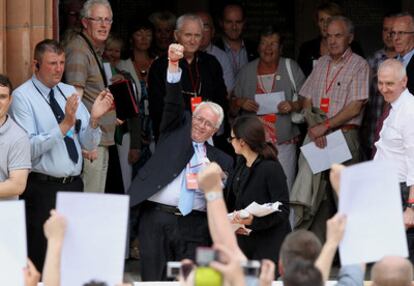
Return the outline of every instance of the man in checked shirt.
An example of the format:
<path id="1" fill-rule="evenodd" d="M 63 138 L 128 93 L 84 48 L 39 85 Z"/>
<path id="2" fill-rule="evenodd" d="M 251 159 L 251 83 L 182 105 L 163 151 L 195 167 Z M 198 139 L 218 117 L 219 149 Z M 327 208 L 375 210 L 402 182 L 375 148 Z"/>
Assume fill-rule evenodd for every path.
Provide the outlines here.
<path id="1" fill-rule="evenodd" d="M 369 92 L 369 65 L 364 59 L 352 52 L 350 45 L 354 36 L 353 32 L 354 28 L 350 20 L 342 16 L 337 16 L 332 18 L 328 24 L 327 32 L 328 48 L 329 54 L 320 58 L 299 93 L 304 97 L 304 112 L 308 125 L 308 133 L 304 144 L 312 141 L 320 148 L 325 148 L 327 144 L 326 135 L 337 130 L 342 131 L 353 158 L 345 163 L 347 164 L 357 163 L 359 159 L 359 144 L 358 131 L 363 115 L 363 107 L 368 98 Z M 291 202 L 295 212 L 294 227 L 309 229 L 314 232 L 323 242 L 325 235 L 325 220 L 335 213 L 337 199 L 330 189 L 328 173 L 324 172 L 313 175 L 302 153 L 299 162 L 299 171 L 291 193 Z M 321 115 L 315 116 L 315 109 Z"/>

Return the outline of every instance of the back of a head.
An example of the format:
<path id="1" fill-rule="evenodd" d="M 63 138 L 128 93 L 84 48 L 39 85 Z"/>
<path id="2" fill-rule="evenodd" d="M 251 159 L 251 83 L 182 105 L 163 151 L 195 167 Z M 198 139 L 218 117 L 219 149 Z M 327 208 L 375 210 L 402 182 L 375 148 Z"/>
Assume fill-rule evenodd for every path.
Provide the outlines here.
<path id="1" fill-rule="evenodd" d="M 324 283 L 321 272 L 316 268 L 312 262 L 305 260 L 301 259 L 297 259 L 291 263 L 287 268 L 283 277 L 283 285 L 288 286 L 320 286 L 324 285 Z"/>
<path id="2" fill-rule="evenodd" d="M 322 244 L 315 234 L 309 231 L 305 230 L 297 230 L 287 235 L 281 247 L 280 253 L 280 257 L 282 265 L 285 269 L 294 261 L 298 259 L 306 260 L 314 263 L 319 255 L 322 248 Z"/>
<path id="3" fill-rule="evenodd" d="M 402 257 L 394 256 L 386 256 L 376 263 L 374 265 L 371 271 L 371 279 L 373 282 L 372 286 L 408 286 L 412 285 L 413 275 L 413 267 L 411 263 L 408 259 Z"/>

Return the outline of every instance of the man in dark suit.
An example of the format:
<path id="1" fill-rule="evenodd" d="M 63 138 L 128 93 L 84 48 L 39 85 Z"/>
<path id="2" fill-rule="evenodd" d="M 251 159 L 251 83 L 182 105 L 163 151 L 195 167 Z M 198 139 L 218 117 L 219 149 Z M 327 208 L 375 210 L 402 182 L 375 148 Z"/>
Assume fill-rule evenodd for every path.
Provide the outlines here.
<path id="1" fill-rule="evenodd" d="M 139 227 L 139 236 L 141 260 L 141 274 L 144 281 L 165 280 L 166 262 L 186 258 L 194 259 L 196 246 L 211 244 L 206 215 L 206 202 L 203 194 L 194 183 L 196 174 L 203 165 L 212 161 L 217 162 L 225 172 L 230 172 L 232 165 L 232 157 L 206 143 L 208 139 L 216 133 L 223 119 L 223 110 L 219 105 L 211 102 L 204 102 L 198 105 L 191 117 L 190 112 L 186 111 L 181 91 L 180 79 L 182 70 L 179 66 L 179 61 L 183 56 L 184 47 L 178 44 L 174 44 L 169 47 L 167 80 L 159 140 L 154 154 L 151 158 L 139 171 L 133 182 L 129 191 L 132 206 L 140 204 Z M 208 201 L 216 198 L 207 197 Z"/>
<path id="2" fill-rule="evenodd" d="M 414 60 L 412 57 L 414 53 L 414 18 L 410 13 L 404 12 L 406 13 L 397 14 L 394 21 L 393 26 L 391 33 L 395 50 L 399 55 L 399 60 L 403 63 L 405 68 L 406 68 L 408 81 L 407 84 L 407 88 L 409 89 L 410 93 L 414 94 Z"/>

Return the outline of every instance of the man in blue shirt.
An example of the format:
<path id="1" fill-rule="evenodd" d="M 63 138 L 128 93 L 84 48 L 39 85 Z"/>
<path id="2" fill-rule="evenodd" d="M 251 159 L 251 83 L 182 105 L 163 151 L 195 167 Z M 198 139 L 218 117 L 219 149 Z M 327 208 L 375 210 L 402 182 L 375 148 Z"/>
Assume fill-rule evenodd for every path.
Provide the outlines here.
<path id="1" fill-rule="evenodd" d="M 98 96 L 93 105 L 90 114 L 82 103 L 74 87 L 60 82 L 64 71 L 65 59 L 64 51 L 61 45 L 53 40 L 46 39 L 36 45 L 34 57 L 34 75 L 13 92 L 13 101 L 9 112 L 13 118 L 29 135 L 32 161 L 32 171 L 29 176 L 26 191 L 21 197 L 26 203 L 27 230 L 28 240 L 28 252 L 37 269 L 42 269 L 46 247 L 46 242 L 43 232 L 42 227 L 50 212 L 55 206 L 56 192 L 61 191 L 81 192 L 83 188 L 83 183 L 80 177 L 82 169 L 82 149 L 91 150 L 97 147 L 101 136 L 101 131 L 97 126 L 100 118 L 112 107 L 113 97 L 108 91 L 104 91 Z"/>

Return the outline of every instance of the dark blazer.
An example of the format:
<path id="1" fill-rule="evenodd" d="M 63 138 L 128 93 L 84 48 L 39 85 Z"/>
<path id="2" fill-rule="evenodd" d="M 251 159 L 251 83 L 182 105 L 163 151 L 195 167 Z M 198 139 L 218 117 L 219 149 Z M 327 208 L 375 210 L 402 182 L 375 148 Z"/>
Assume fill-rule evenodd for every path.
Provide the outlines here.
<path id="1" fill-rule="evenodd" d="M 160 129 L 160 137 L 154 153 L 147 163 L 140 169 L 134 179 L 128 192 L 130 196 L 130 205 L 134 206 L 144 201 L 151 196 L 159 191 L 175 179 L 182 171 L 190 160 L 194 153 L 191 137 L 191 117 L 190 113 L 184 110 L 184 102 L 181 93 L 181 83 L 172 84 L 166 83 L 166 89 L 167 93 L 164 99 L 164 107 Z M 231 173 L 233 162 L 231 157 L 218 149 L 206 143 L 207 155 L 210 161 L 218 163 L 224 171 Z"/>
<path id="2" fill-rule="evenodd" d="M 246 165 L 246 160 L 242 157 L 238 158 L 233 174 L 229 178 L 228 187 L 226 191 L 226 201 L 229 211 L 239 210 L 244 208 L 254 201 L 260 204 L 279 201 L 283 203 L 281 207 L 281 212 L 275 212 L 262 218 L 254 217 L 252 225 L 245 227 L 253 229 L 249 236 L 239 235 L 237 237 L 239 245 L 245 255 L 250 259 L 259 259 L 267 258 L 272 260 L 276 263 L 278 260 L 280 247 L 285 237 L 291 230 L 289 219 L 289 195 L 285 175 L 279 161 L 268 160 L 264 159 L 259 156 L 249 169 Z"/>
<path id="3" fill-rule="evenodd" d="M 307 78 L 312 71 L 313 67 L 313 61 L 318 59 L 321 57 L 320 52 L 320 43 L 322 39 L 319 35 L 319 37 L 303 43 L 300 47 L 298 58 L 298 64 Z M 355 41 L 353 41 L 350 46 L 352 51 L 357 54 L 364 58 L 364 54 L 362 49 L 359 43 Z"/>
<path id="4" fill-rule="evenodd" d="M 257 43 L 254 42 L 246 39 L 243 39 L 244 45 L 246 49 L 247 52 L 248 62 L 250 62 L 259 57 L 258 51 L 257 50 L 258 46 Z M 222 37 L 220 37 L 215 41 L 215 45 L 221 49 L 221 50 L 225 51 L 224 41 Z"/>
<path id="5" fill-rule="evenodd" d="M 412 95 L 413 93 L 414 95 L 414 56 L 413 56 L 408 64 L 406 68 L 407 77 L 408 77 L 407 87 Z"/>
<path id="6" fill-rule="evenodd" d="M 193 83 L 197 83 L 197 70 L 199 75 L 199 80 L 201 83 L 200 95 L 203 101 L 208 100 L 219 104 L 226 113 L 228 109 L 227 90 L 224 83 L 222 69 L 219 63 L 215 57 L 204 52 L 197 52 L 191 66 Z M 155 139 L 158 140 L 164 103 L 164 98 L 166 94 L 166 77 L 168 62 L 167 56 L 163 56 L 154 61 L 150 68 L 148 76 L 148 88 L 149 110 L 152 122 Z M 185 59 L 181 59 L 179 65 L 182 70 L 181 84 L 182 90 L 192 92 L 193 87 L 189 73 L 189 66 Z M 191 111 L 190 94 L 183 94 L 185 110 Z"/>

